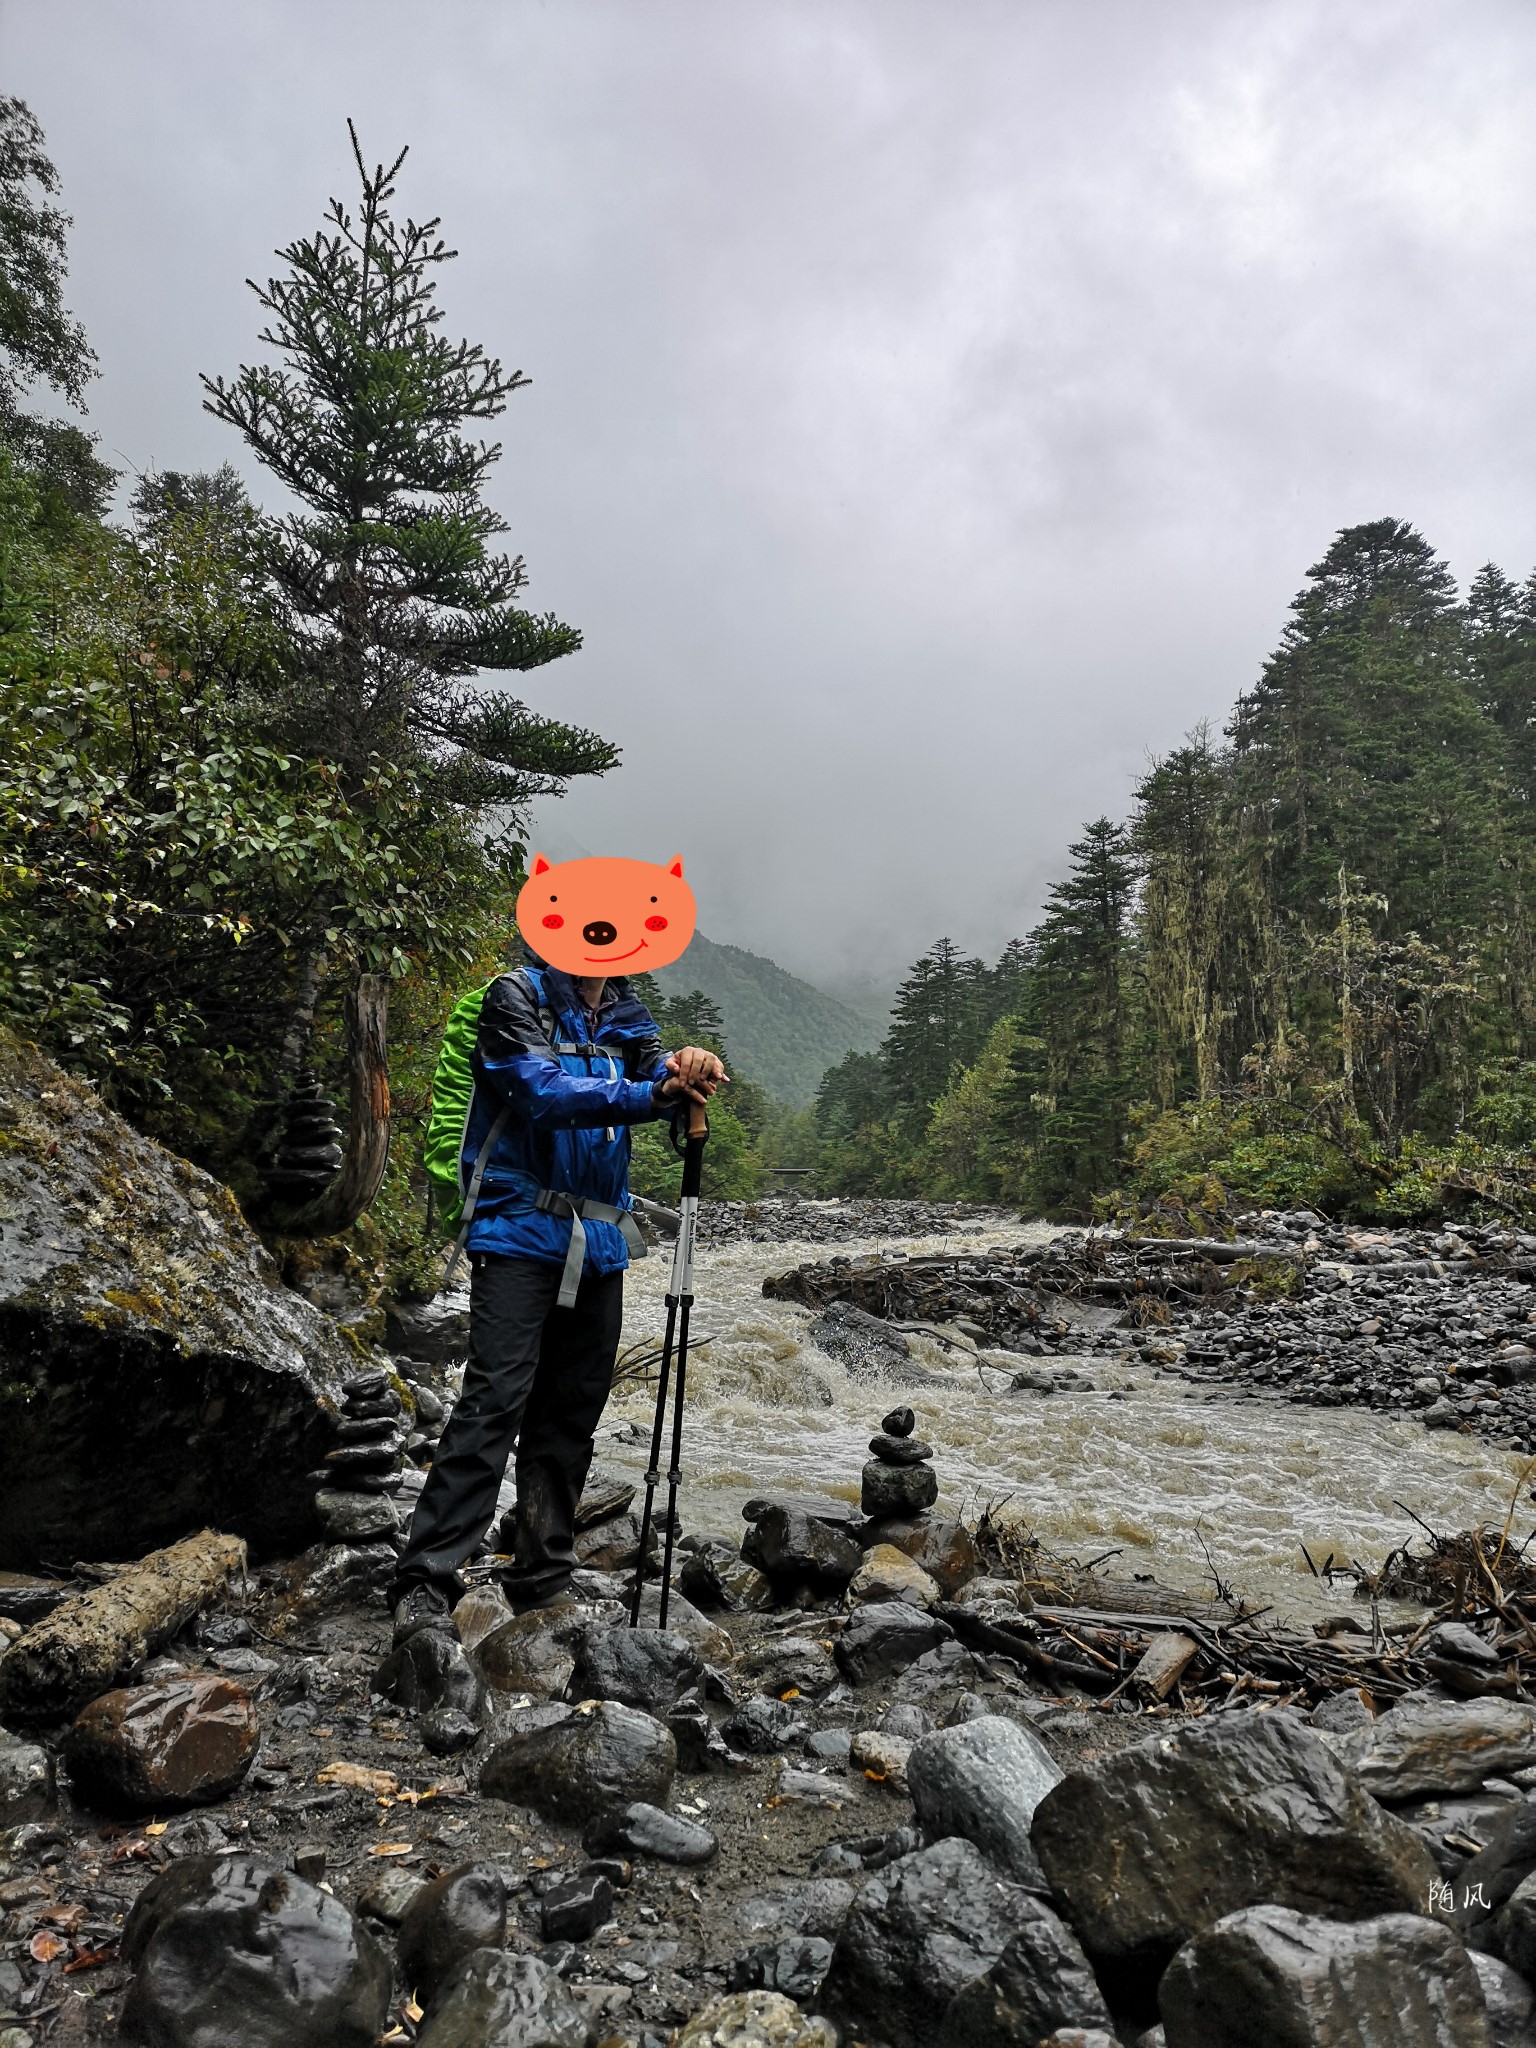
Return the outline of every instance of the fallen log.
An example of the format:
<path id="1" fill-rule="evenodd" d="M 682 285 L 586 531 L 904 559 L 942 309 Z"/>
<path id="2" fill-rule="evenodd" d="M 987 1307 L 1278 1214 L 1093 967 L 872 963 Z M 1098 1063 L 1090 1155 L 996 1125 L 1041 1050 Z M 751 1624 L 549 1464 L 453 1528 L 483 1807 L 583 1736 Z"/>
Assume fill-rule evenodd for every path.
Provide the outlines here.
<path id="1" fill-rule="evenodd" d="M 239 1538 L 206 1529 L 124 1568 L 110 1581 L 64 1601 L 19 1637 L 0 1664 L 0 1721 L 29 1727 L 63 1719 L 127 1678 L 221 1592 L 233 1574 L 243 1570 L 247 1548 Z"/>

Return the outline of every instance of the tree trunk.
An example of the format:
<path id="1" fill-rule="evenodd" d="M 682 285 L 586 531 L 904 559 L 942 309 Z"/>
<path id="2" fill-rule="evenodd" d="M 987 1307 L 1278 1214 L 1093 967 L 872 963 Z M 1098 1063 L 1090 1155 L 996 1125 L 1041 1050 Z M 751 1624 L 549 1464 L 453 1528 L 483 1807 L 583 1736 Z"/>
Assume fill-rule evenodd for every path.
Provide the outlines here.
<path id="1" fill-rule="evenodd" d="M 305 1062 L 325 973 L 325 952 L 316 944 L 308 949 L 304 957 L 298 989 L 285 1033 L 277 1067 L 277 1076 L 280 1093 L 286 1093 Z"/>
<path id="2" fill-rule="evenodd" d="M 346 1000 L 345 1010 L 349 1066 L 350 1096 L 349 1122 L 343 1164 L 335 1180 L 318 1197 L 295 1210 L 274 1212 L 273 1223 L 285 1236 L 316 1238 L 334 1235 L 350 1227 L 365 1212 L 378 1192 L 387 1164 L 391 1131 L 387 1047 L 388 981 L 383 976 L 364 975 Z"/>
<path id="3" fill-rule="evenodd" d="M 65 1601 L 23 1634 L 0 1664 L 0 1709 L 9 1723 L 34 1725 L 60 1719 L 102 1693 L 126 1681 L 141 1663 L 222 1592 L 230 1577 L 244 1568 L 247 1547 L 240 1538 L 205 1530 L 125 1567 L 104 1584 Z"/>

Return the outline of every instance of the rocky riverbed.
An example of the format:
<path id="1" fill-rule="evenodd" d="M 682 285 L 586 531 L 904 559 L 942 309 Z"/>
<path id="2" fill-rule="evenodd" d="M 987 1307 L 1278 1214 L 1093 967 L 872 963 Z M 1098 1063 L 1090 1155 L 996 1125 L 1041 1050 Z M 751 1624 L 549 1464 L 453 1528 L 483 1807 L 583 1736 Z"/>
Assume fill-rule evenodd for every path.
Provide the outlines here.
<path id="1" fill-rule="evenodd" d="M 1330 1239 L 1317 1219 L 1266 1219 L 1236 1252 L 1102 1242 L 974 1209 L 786 1203 L 712 1216 L 700 1260 L 680 1536 L 666 1631 L 651 1593 L 639 1632 L 625 1627 L 666 1257 L 640 1264 L 628 1287 L 625 1363 L 584 1505 L 577 1598 L 558 1614 L 514 1618 L 494 1588 L 496 1527 L 452 1621 L 396 1645 L 380 1589 L 457 1385 L 462 1298 L 367 1319 L 343 1287 L 294 1298 L 216 1194 L 34 1061 L 16 1073 L 0 1296 L 31 1436 L 59 1457 L 73 1439 L 47 1423 L 55 1385 L 99 1463 L 129 1368 L 187 1418 L 183 1437 L 130 1433 L 101 1512 L 86 1460 L 62 1465 L 43 1540 L 14 1516 L 0 1608 L 0 2048 L 73 2040 L 525 2048 L 927 2048 L 1192 2048 L 1251 2041 L 1256 1998 L 1300 2039 L 1426 2042 L 1533 2042 L 1535 1709 L 1524 1696 L 1525 1595 L 1492 1537 L 1478 1597 L 1448 1551 L 1424 1580 L 1440 1611 L 1380 1600 L 1340 1635 L 1343 1588 L 1309 1576 L 1299 1545 L 1380 1560 L 1407 1532 L 1401 1499 L 1443 1529 L 1502 1522 L 1524 1543 L 1520 1445 L 1458 1406 L 1464 1359 L 1511 1359 L 1525 1246 L 1464 1234 L 1448 1248 Z M 1412 1367 L 1431 1334 L 1381 1316 L 1377 1333 L 1340 1325 L 1357 1285 L 1422 1282 L 1437 1342 L 1464 1323 L 1435 1268 L 1484 1290 L 1449 1381 L 1453 1426 L 1424 1428 L 1428 1399 L 1320 1405 L 1255 1338 L 1287 1309 L 1286 1337 L 1388 1340 Z M 243 1386 L 273 1423 L 255 1452 L 223 1419 Z M 251 1468 L 279 1470 L 294 1537 L 278 1541 Z M 1248 1632 L 1218 1594 L 1233 1588 L 1293 1631 Z M 91 1259 L 113 1261 L 108 1289 L 75 1284 Z M 1267 1401 L 1240 1376 L 1277 1361 Z M 227 1272 L 249 1307 L 219 1319 Z"/>
<path id="2" fill-rule="evenodd" d="M 944 1457 L 904 1406 L 872 1414 L 855 1503 L 806 1493 L 750 1500 L 736 1542 L 685 1533 L 664 1629 L 654 1580 L 636 1631 L 625 1612 L 637 1537 L 625 1483 L 600 1469 L 583 1506 L 585 1566 L 566 1605 L 514 1617 L 482 1563 L 453 1617 L 395 1641 L 382 1600 L 338 1568 L 335 1547 L 251 1570 L 220 1548 L 196 1612 L 70 1716 L 28 1691 L 46 1648 L 113 1585 L 68 1596 L 17 1577 L 9 1596 L 36 1616 L 8 1653 L 13 1732 L 0 1740 L 0 2042 L 108 2041 L 328 2048 L 417 2041 L 425 2048 L 928 2048 L 1235 2048 L 1250 2041 L 1256 1995 L 1285 2040 L 1391 2039 L 1407 2048 L 1529 2044 L 1536 1943 L 1536 1704 L 1500 1696 L 1497 1657 L 1461 1656 L 1455 1685 L 1423 1684 L 1382 1712 L 1341 1674 L 1306 1713 L 1256 1692 L 1181 1712 L 1177 1669 L 1228 1618 L 1162 1587 L 1141 1664 L 1108 1699 L 1034 1663 L 1025 1641 L 1044 1610 L 988 1543 L 934 1509 Z M 1068 1635 L 1079 1657 L 1097 1656 L 1092 1614 Z"/>

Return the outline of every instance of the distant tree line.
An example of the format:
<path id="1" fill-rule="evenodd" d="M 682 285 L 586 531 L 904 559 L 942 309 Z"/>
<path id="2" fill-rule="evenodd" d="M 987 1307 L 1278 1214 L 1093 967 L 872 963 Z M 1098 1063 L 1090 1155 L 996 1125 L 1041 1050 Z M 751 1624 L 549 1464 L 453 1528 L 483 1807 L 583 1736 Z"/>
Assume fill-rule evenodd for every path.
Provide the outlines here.
<path id="1" fill-rule="evenodd" d="M 1449 570 L 1412 526 L 1385 518 L 1340 532 L 1294 601 L 1280 643 L 1218 740 L 1202 727 L 1141 777 L 1128 820 L 1087 825 L 1036 929 L 990 967 L 941 940 L 910 971 L 879 1053 L 850 1057 L 823 1079 L 816 1112 L 823 1181 L 845 1189 L 1004 1198 L 1055 1214 L 1085 1215 L 1115 1199 L 1305 1203 L 1403 1215 L 1477 1202 L 1493 1212 L 1529 1209 L 1536 1186 L 1536 575 L 1521 586 L 1489 564 L 1461 601 Z"/>

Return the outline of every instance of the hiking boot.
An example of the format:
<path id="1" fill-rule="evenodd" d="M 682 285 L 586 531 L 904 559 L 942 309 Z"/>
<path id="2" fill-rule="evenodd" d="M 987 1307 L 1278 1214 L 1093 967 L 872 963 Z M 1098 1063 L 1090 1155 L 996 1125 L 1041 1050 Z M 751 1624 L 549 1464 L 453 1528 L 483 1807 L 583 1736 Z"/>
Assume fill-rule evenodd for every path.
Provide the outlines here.
<path id="1" fill-rule="evenodd" d="M 408 1590 L 394 1608 L 393 1645 L 397 1647 L 422 1630 L 427 1628 L 452 1629 L 452 1609 L 450 1601 L 440 1587 L 429 1582 L 415 1585 Z"/>

